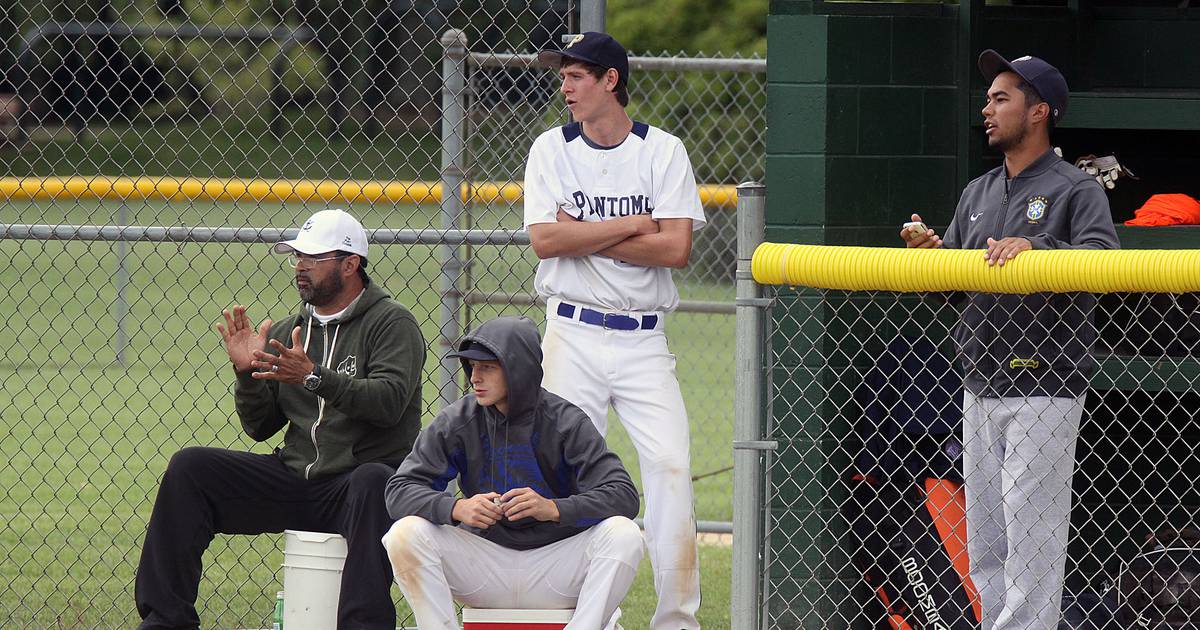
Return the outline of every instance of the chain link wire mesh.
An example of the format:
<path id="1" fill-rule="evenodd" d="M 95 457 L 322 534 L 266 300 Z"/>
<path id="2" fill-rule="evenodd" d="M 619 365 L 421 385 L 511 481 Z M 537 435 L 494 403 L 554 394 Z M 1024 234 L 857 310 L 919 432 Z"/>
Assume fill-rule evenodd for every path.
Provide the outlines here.
<path id="1" fill-rule="evenodd" d="M 1055 493 L 1055 473 L 1014 485 L 992 478 L 1010 511 L 1028 504 L 1015 528 L 1034 527 L 1032 542 L 1021 554 L 1020 588 L 1036 592 L 1057 560 L 1066 562 L 1061 618 L 1070 628 L 1197 627 L 1197 520 L 1200 504 L 1194 481 L 1200 459 L 1196 438 L 1200 433 L 1200 318 L 1196 294 L 1086 294 L 1079 298 L 970 294 L 979 299 L 964 304 L 964 294 L 921 294 L 763 287 L 773 305 L 764 342 L 769 407 L 762 434 L 778 446 L 764 457 L 765 509 L 762 616 L 769 628 L 975 628 L 981 586 L 970 581 L 962 483 L 964 448 L 1003 449 L 1024 462 L 1042 461 L 1057 467 L 1061 492 Z M 1022 379 L 1022 371 L 1048 384 L 1070 368 L 1051 358 L 1059 347 L 1095 363 L 1072 458 L 1070 421 L 1062 413 L 1035 411 L 1037 398 L 1004 399 L 1000 412 L 1018 413 L 1003 437 L 963 428 L 964 403 L 981 410 L 984 399 L 963 398 L 963 342 L 974 337 L 989 339 L 985 354 L 1041 362 L 999 368 Z M 1069 496 L 1069 524 L 1065 550 L 1055 550 L 1047 522 Z M 1063 336 L 1058 321 L 1074 321 L 1071 334 Z M 1036 347 L 1023 340 L 1053 332 Z M 1057 621 L 1060 601 L 1045 603 Z M 975 307 L 978 318 L 963 315 Z"/>
<path id="2" fill-rule="evenodd" d="M 442 176 L 442 34 L 451 27 L 465 30 L 473 54 L 529 53 L 560 40 L 573 7 L 560 0 L 526 2 L 358 1 L 200 3 L 187 0 L 124 0 L 120 2 L 10 3 L 0 8 L 0 219 L 6 229 L 0 243 L 0 329 L 11 347 L 0 365 L 0 548 L 4 555 L 0 625 L 17 628 L 126 628 L 134 625 L 133 576 L 160 476 L 173 452 L 192 444 L 268 453 L 278 440 L 255 445 L 237 428 L 226 357 L 213 327 L 222 308 L 245 303 L 254 321 L 291 313 L 297 304 L 290 270 L 267 250 L 266 236 L 225 238 L 194 228 L 292 229 L 317 209 L 346 206 L 370 231 L 442 229 L 444 206 L 431 186 Z M 730 520 L 729 432 L 732 421 L 732 275 L 732 203 L 708 207 L 710 226 L 698 234 L 691 267 L 676 275 L 684 300 L 710 304 L 705 311 L 678 313 L 667 324 L 693 426 L 693 458 L 700 520 Z M 763 174 L 764 78 L 761 71 L 634 71 L 631 115 L 684 137 L 701 184 L 728 185 Z M 458 156 L 468 183 L 520 184 L 526 150 L 537 133 L 567 119 L 552 71 L 468 65 L 466 143 Z M 280 537 L 218 537 L 207 552 L 198 606 L 206 628 L 269 628 L 282 560 Z M 417 315 L 430 345 L 425 377 L 426 421 L 437 411 L 443 317 L 446 240 L 424 231 L 415 244 L 372 244 L 371 276 Z M 528 247 L 500 238 L 505 245 L 458 245 L 463 274 L 453 294 L 459 332 L 498 314 L 526 313 L 541 322 L 540 308 L 528 294 L 537 260 Z M 521 228 L 520 197 L 495 202 L 468 193 L 457 227 L 494 231 Z M 69 226 L 173 226 L 182 230 L 105 236 Z M 372 181 L 401 187 L 411 199 L 354 192 Z M 609 437 L 631 469 L 637 464 L 631 445 L 618 429 Z M 47 177 L 81 176 L 83 184 L 58 193 Z M 202 193 L 187 193 L 170 179 L 191 177 L 204 184 Z M 13 225 L 46 225 L 63 231 L 17 234 Z M 255 191 L 254 183 L 287 188 L 291 194 Z M 142 178 L 123 188 L 112 183 L 119 177 Z M 408 613 L 397 591 L 399 622 Z"/>
<path id="3" fill-rule="evenodd" d="M 667 321 L 667 336 L 680 361 L 678 371 L 692 427 L 693 476 L 697 477 L 697 518 L 719 528 L 731 519 L 731 456 L 727 445 L 732 431 L 733 375 L 731 363 L 713 364 L 713 360 L 733 356 L 733 281 L 736 228 L 733 187 L 740 180 L 762 176 L 764 165 L 765 66 L 741 59 L 681 59 L 706 63 L 702 69 L 681 71 L 671 65 L 682 58 L 660 55 L 632 59 L 629 114 L 636 120 L 648 121 L 680 136 L 689 150 L 698 181 L 708 189 L 723 188 L 723 194 L 713 194 L 705 212 L 710 224 L 697 233 L 690 264 L 674 274 L 683 304 Z M 528 147 L 544 129 L 563 123 L 568 117 L 558 90 L 557 71 L 531 67 L 531 56 L 474 55 L 468 97 L 468 186 L 487 182 L 500 187 L 520 184 L 524 172 L 525 152 L 511 147 Z M 476 248 L 469 253 L 469 302 L 477 305 L 469 312 L 468 325 L 491 316 L 504 304 L 526 304 L 537 300 L 530 292 L 537 261 L 529 250 L 522 259 L 503 258 L 509 251 Z M 521 229 L 523 218 L 520 201 L 478 202 L 468 209 L 470 226 L 479 229 Z M 609 440 L 636 477 L 637 458 L 620 423 L 611 420 Z"/>

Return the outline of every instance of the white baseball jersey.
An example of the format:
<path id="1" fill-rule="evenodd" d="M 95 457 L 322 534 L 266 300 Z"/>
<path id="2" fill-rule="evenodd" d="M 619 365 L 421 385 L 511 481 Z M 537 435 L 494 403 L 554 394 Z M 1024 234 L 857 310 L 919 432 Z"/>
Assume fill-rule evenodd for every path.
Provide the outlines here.
<path id="1" fill-rule="evenodd" d="M 540 223 L 555 223 L 559 208 L 581 220 L 595 222 L 648 213 L 655 219 L 690 218 L 696 231 L 706 223 L 692 168 L 683 144 L 676 136 L 644 123 L 634 122 L 632 131 L 621 144 L 611 147 L 598 146 L 583 135 L 579 122 L 546 131 L 533 143 L 526 166 L 524 188 L 524 227 Z M 558 257 L 540 261 L 534 287 L 542 297 L 557 297 L 566 301 L 599 306 L 612 311 L 671 311 L 678 305 L 678 293 L 668 268 L 636 265 L 597 255 L 578 257 Z"/>
<path id="2" fill-rule="evenodd" d="M 609 406 L 615 410 L 637 450 L 645 499 L 646 540 L 659 599 L 650 630 L 693 630 L 700 627 L 696 617 L 701 598 L 690 464 L 688 416 L 675 372 L 675 357 L 669 352 L 661 316 L 633 330 L 616 330 L 582 319 L 585 304 L 611 313 L 671 311 L 679 301 L 669 268 L 640 266 L 597 255 L 542 259 L 535 280 L 535 289 L 549 301 L 543 347 L 543 386 L 584 409 L 603 436 L 607 432 Z M 532 146 L 525 173 L 525 225 L 555 222 L 559 209 L 583 221 L 604 221 L 648 212 L 654 219 L 689 218 L 697 230 L 706 223 L 690 162 L 679 138 L 638 121 L 620 146 L 598 147 L 582 134 L 580 124 L 571 124 L 542 133 Z M 571 303 L 561 312 L 559 301 Z"/>

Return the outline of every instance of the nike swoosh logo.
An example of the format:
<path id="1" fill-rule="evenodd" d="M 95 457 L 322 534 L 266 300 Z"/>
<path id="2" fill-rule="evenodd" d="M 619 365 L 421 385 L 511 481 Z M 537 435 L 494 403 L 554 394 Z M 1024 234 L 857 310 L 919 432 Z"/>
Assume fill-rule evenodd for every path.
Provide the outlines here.
<path id="1" fill-rule="evenodd" d="M 970 217 L 970 221 L 974 222 L 975 221 L 985 213 L 982 211 L 978 213 L 971 213 L 969 219 Z"/>

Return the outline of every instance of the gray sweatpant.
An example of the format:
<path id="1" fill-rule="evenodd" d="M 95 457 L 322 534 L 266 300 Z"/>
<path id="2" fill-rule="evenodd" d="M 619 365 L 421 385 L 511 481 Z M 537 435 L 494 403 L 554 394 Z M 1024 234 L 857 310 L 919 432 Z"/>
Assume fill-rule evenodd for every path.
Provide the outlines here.
<path id="1" fill-rule="evenodd" d="M 1055 630 L 1059 623 L 1071 505 L 1071 481 L 1084 398 L 983 398 L 964 391 L 964 473 L 970 575 L 980 595 L 983 613 L 982 630 Z"/>

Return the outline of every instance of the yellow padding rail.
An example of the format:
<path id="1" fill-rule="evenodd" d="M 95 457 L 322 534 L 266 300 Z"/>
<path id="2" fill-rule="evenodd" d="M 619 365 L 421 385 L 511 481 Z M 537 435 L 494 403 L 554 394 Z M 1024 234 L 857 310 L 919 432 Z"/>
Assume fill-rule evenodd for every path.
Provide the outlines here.
<path id="1" fill-rule="evenodd" d="M 144 176 L 138 177 L 74 176 L 56 177 L 0 178 L 0 200 L 71 200 L 94 199 L 124 200 L 286 202 L 323 202 L 407 204 L 438 203 L 442 200 L 442 185 L 437 182 L 413 181 L 337 181 L 185 178 Z M 522 186 L 518 183 L 481 182 L 464 185 L 461 192 L 464 202 L 486 203 L 499 201 L 514 203 L 522 199 Z M 736 206 L 736 189 L 732 186 L 704 185 L 699 188 L 702 201 L 709 208 L 732 208 Z"/>
<path id="2" fill-rule="evenodd" d="M 969 291 L 1018 294 L 1080 291 L 1097 293 L 1128 292 L 1181 293 L 1200 291 L 1200 250 L 1036 250 L 1023 252 L 1003 266 L 987 266 L 982 250 L 912 250 L 904 248 L 845 247 L 764 243 L 755 250 L 752 262 L 753 277 L 758 283 L 846 290 L 877 290 L 907 292 Z"/>

